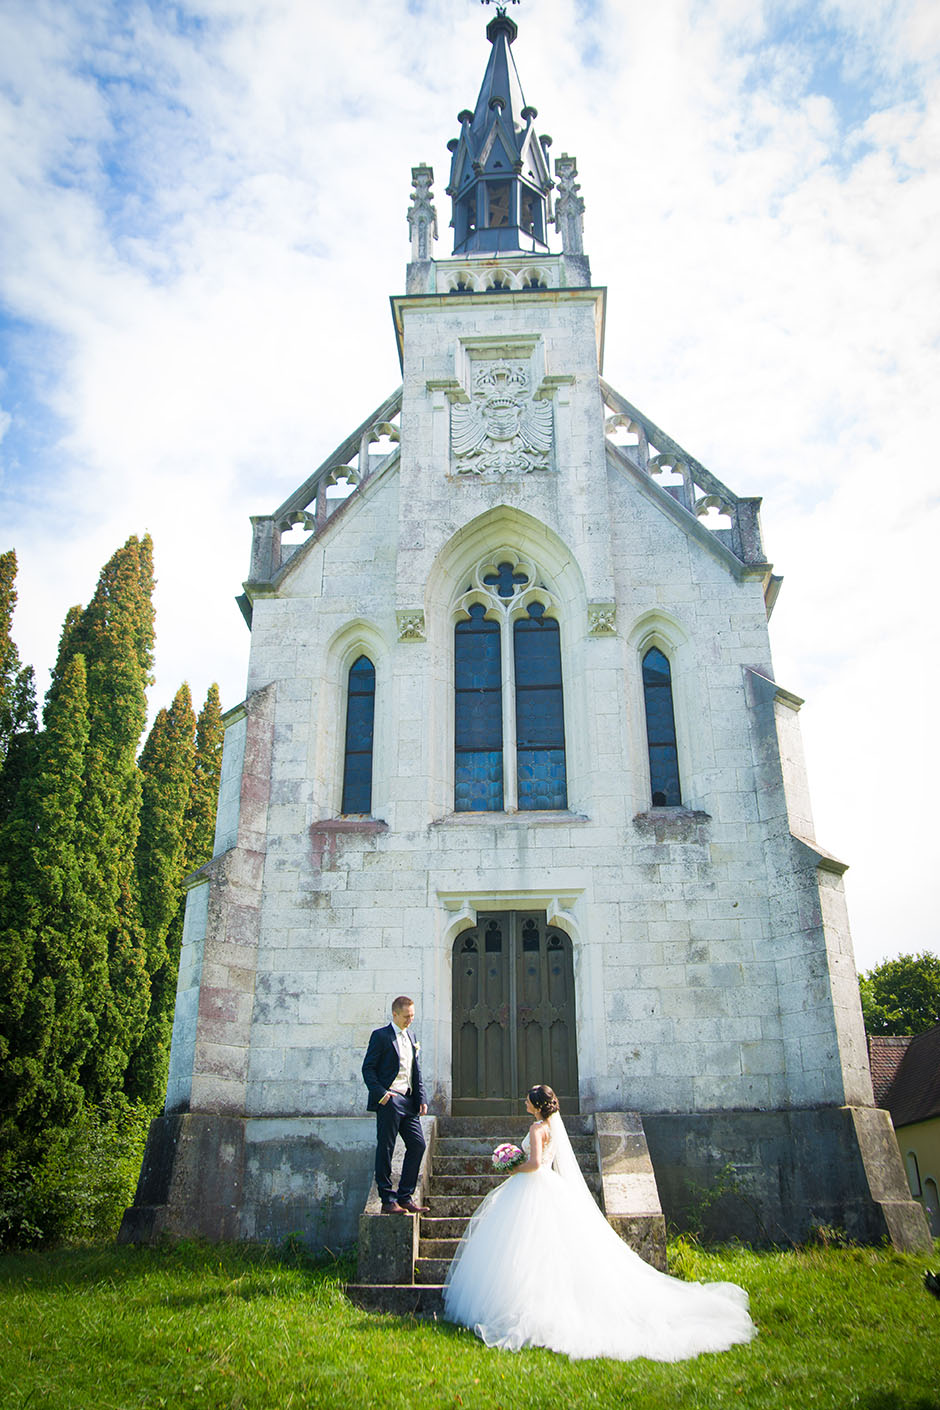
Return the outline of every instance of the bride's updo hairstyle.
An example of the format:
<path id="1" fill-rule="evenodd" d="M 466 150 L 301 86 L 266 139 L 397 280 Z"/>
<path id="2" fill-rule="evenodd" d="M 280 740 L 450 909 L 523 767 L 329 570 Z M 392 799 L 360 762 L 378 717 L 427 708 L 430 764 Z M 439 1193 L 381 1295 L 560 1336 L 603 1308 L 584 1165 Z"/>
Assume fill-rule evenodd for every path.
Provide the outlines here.
<path id="1" fill-rule="evenodd" d="M 559 1111 L 559 1102 L 554 1092 L 548 1085 L 540 1084 L 530 1089 L 528 1093 L 528 1100 L 537 1110 L 541 1120 L 548 1121 L 551 1115 Z"/>

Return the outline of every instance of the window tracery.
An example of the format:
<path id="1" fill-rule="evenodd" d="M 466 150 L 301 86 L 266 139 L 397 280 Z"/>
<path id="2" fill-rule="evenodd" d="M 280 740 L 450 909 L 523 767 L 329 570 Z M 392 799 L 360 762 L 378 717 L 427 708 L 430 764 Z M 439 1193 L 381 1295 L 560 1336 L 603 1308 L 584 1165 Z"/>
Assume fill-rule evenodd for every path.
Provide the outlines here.
<path id="1" fill-rule="evenodd" d="M 455 683 L 455 811 L 505 811 L 566 808 L 567 794 L 560 631 L 552 595 L 541 580 L 536 566 L 507 548 L 478 562 L 457 605 L 454 635 Z"/>

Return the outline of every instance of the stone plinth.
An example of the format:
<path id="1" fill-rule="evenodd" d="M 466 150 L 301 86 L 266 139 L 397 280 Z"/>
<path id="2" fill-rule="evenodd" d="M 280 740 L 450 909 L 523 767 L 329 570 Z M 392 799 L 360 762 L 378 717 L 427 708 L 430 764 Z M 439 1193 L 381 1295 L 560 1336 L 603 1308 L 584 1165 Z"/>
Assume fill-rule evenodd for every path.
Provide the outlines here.
<path id="1" fill-rule="evenodd" d="M 645 1114 L 643 1120 L 666 1218 L 680 1227 L 699 1226 L 707 1237 L 721 1240 L 735 1238 L 758 1246 L 805 1241 L 819 1225 L 838 1229 L 859 1242 L 878 1243 L 887 1238 L 897 1249 L 928 1250 L 932 1247 L 922 1209 L 911 1199 L 889 1115 L 877 1108 L 832 1107 L 814 1110 Z M 726 1192 L 710 1200 L 719 1187 Z"/>

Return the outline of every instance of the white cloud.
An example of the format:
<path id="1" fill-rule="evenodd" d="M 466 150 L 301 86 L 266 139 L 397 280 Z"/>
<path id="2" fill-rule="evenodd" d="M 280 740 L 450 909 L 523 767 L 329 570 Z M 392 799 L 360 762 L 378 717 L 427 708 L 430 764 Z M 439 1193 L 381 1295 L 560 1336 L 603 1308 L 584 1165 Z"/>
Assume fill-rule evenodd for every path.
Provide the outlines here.
<path id="1" fill-rule="evenodd" d="M 665 0 L 656 6 L 546 0 L 518 14 L 517 62 L 541 129 L 578 157 L 594 277 L 609 286 L 605 375 L 739 494 L 764 494 L 764 539 L 786 581 L 772 627 L 778 678 L 809 699 L 803 713 L 820 842 L 848 859 L 856 947 L 863 967 L 898 949 L 937 947 L 931 729 L 934 546 L 937 515 L 931 449 L 937 439 L 938 326 L 935 245 L 940 199 L 940 13 L 930 0 L 752 4 L 752 0 Z M 273 509 L 400 379 L 386 296 L 403 286 L 410 166 L 431 161 L 447 253 L 446 142 L 476 95 L 487 53 L 480 7 L 442 6 L 417 15 L 385 0 L 345 8 L 287 0 L 224 0 L 127 7 L 110 0 L 11 0 L 0 19 L 0 203 L 6 215 L 0 293 L 13 318 L 39 331 L 17 342 L 33 378 L 33 408 L 45 401 L 62 427 L 53 450 L 30 462 L 16 436 L 23 420 L 7 385 L 5 516 L 21 562 L 17 638 L 23 658 L 48 666 L 66 607 L 91 595 L 99 566 L 130 532 L 154 533 L 158 576 L 158 704 L 187 676 L 198 697 L 216 675 L 230 704 L 242 693 L 248 637 L 232 601 L 248 566 L 248 515 Z"/>

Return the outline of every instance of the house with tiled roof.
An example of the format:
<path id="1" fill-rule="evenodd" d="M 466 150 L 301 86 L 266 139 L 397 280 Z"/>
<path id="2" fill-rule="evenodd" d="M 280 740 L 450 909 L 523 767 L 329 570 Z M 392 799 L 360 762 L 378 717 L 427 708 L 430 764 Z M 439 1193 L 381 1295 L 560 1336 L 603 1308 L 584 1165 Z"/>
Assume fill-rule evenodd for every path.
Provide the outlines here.
<path id="1" fill-rule="evenodd" d="M 912 1194 L 924 1206 L 932 1235 L 940 1237 L 940 1080 L 940 1028 L 939 1024 L 917 1036 L 869 1036 L 868 1043 L 875 1103 L 889 1111 L 896 1131 Z"/>

